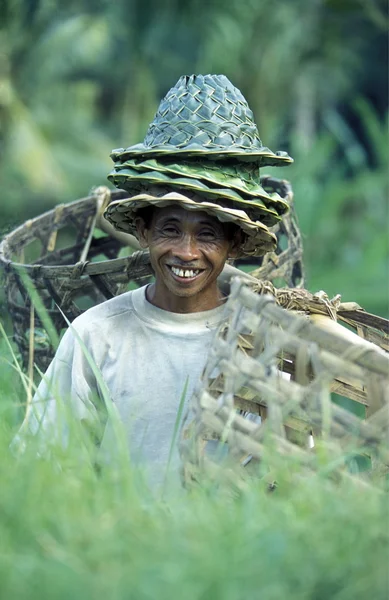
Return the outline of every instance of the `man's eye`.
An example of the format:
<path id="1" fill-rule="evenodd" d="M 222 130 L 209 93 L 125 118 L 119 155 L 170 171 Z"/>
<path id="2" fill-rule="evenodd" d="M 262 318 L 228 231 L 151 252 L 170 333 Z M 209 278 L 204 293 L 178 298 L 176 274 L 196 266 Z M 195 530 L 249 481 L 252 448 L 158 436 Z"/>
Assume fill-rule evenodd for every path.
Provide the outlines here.
<path id="1" fill-rule="evenodd" d="M 199 233 L 199 237 L 200 237 L 203 239 L 215 239 L 216 237 L 216 235 L 214 231 L 208 230 L 204 230 Z"/>
<path id="2" fill-rule="evenodd" d="M 175 227 L 169 226 L 165 226 L 162 231 L 166 234 L 169 235 L 174 235 L 178 233 L 178 231 Z"/>

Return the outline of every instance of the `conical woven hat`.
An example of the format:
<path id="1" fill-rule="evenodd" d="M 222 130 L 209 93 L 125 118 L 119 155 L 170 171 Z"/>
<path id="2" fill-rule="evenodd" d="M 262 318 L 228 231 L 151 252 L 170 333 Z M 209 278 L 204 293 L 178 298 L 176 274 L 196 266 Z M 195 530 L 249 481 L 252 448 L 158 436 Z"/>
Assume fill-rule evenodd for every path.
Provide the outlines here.
<path id="1" fill-rule="evenodd" d="M 262 145 L 252 112 L 240 91 L 223 75 L 192 75 L 181 77 L 161 102 L 153 121 L 149 128 L 143 143 L 132 146 L 126 149 L 121 148 L 113 151 L 111 155 L 114 162 L 122 162 L 131 158 L 148 157 L 178 157 L 183 158 L 205 156 L 213 160 L 230 158 L 254 162 L 259 166 L 282 166 L 293 162 L 286 152 L 273 152 Z"/>
<path id="2" fill-rule="evenodd" d="M 188 210 L 205 210 L 223 221 L 227 219 L 235 222 L 245 232 L 245 241 L 241 254 L 260 256 L 276 247 L 276 237 L 267 229 L 277 223 L 288 209 L 288 202 L 278 193 L 265 190 L 260 182 L 259 167 L 290 164 L 293 160 L 284 152 L 274 153 L 262 145 L 251 111 L 243 95 L 222 75 L 182 77 L 161 102 L 143 143 L 126 149 L 114 150 L 111 156 L 116 164 L 107 178 L 117 187 L 126 190 L 131 197 L 111 204 L 104 215 L 119 230 L 134 233 L 135 212 L 145 205 L 164 206 L 177 202 Z"/>

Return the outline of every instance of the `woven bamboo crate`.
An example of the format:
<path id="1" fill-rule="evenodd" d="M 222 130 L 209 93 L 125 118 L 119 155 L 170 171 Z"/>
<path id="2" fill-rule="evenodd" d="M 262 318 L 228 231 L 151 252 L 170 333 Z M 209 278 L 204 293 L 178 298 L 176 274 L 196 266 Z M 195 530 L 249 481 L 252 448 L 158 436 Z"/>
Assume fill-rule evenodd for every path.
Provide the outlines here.
<path id="1" fill-rule="evenodd" d="M 338 471 L 349 473 L 341 457 L 352 451 L 372 457 L 375 468 L 386 470 L 389 464 L 389 355 L 383 348 L 388 348 L 388 321 L 364 312 L 350 303 L 342 305 L 337 297 L 331 301 L 322 294 L 314 296 L 305 291 L 291 290 L 276 290 L 268 283 L 249 285 L 240 278 L 235 278 L 232 283 L 231 294 L 226 306 L 226 325 L 220 330 L 213 343 L 202 379 L 191 400 L 184 424 L 180 446 L 185 481 L 188 485 L 203 478 L 229 481 L 235 488 L 254 473 L 260 473 L 265 441 L 270 439 L 276 452 L 293 456 L 309 474 L 317 467 L 311 445 L 326 440 L 339 461 Z M 365 418 L 361 418 L 331 401 L 333 391 L 360 405 Z M 336 317 L 354 328 L 355 334 L 341 327 L 332 319 Z M 210 441 L 215 447 L 215 440 L 219 451 L 210 453 Z"/>
<path id="2" fill-rule="evenodd" d="M 35 347 L 33 360 L 44 372 L 54 355 L 54 347 L 38 314 L 32 312 L 30 294 L 24 275 L 32 282 L 58 334 L 67 326 L 63 313 L 70 322 L 87 308 L 126 291 L 132 281 L 141 284 L 147 282 L 152 275 L 148 252 L 135 251 L 130 255 L 121 258 L 120 253 L 127 244 L 134 246 L 136 242 L 133 237 L 116 231 L 102 217 L 102 212 L 109 202 L 127 197 L 127 192 L 119 191 L 111 192 L 107 187 L 99 186 L 92 195 L 68 204 L 62 204 L 49 211 L 26 222 L 4 237 L 0 245 L 0 265 L 4 269 L 6 298 L 14 329 L 14 338 L 19 350 L 25 369 L 31 360 L 31 346 Z M 282 222 L 271 230 L 279 237 L 280 243 L 277 251 L 257 260 L 258 276 L 265 274 L 267 279 L 282 278 L 286 284 L 295 281 L 296 286 L 304 283 L 303 275 L 301 239 L 293 207 L 293 195 L 289 182 L 265 176 L 262 182 L 267 191 L 277 192 L 291 204 L 291 210 Z"/>

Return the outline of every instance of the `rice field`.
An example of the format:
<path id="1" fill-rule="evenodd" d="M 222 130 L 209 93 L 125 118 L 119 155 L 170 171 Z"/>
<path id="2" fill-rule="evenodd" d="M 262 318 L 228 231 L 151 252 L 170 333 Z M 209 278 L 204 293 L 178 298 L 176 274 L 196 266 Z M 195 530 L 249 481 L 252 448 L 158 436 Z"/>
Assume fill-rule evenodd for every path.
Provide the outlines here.
<path id="1" fill-rule="evenodd" d="M 388 570 L 389 558 L 389 520 L 387 496 L 383 483 L 371 485 L 363 473 L 360 480 L 340 481 L 332 477 L 327 457 L 321 456 L 322 467 L 314 477 L 303 478 L 290 458 L 268 455 L 269 466 L 276 471 L 278 486 L 271 494 L 258 482 L 236 496 L 209 482 L 193 490 L 167 489 L 164 494 L 154 495 L 143 486 L 139 476 L 125 457 L 109 467 L 97 469 L 92 461 L 80 456 L 80 448 L 75 444 L 65 452 L 55 448 L 49 457 L 38 457 L 33 444 L 21 456 L 11 452 L 9 446 L 22 416 L 25 393 L 5 343 L 0 346 L 1 377 L 0 430 L 0 599 L 81 599 L 188 600 L 281 600 L 332 600 L 387 599 L 389 592 Z"/>

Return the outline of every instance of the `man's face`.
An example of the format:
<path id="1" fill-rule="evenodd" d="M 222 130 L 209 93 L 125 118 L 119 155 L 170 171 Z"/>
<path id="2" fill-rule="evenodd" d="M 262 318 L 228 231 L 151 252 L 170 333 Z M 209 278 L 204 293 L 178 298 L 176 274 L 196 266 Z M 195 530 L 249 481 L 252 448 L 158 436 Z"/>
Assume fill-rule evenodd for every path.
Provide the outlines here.
<path id="1" fill-rule="evenodd" d="M 219 304 L 219 294 L 216 281 L 223 268 L 227 258 L 236 254 L 234 243 L 230 238 L 227 226 L 205 212 L 188 211 L 176 205 L 163 208 L 155 208 L 150 222 L 147 227 L 142 219 L 138 220 L 137 225 L 141 246 L 149 248 L 151 263 L 156 277 L 155 292 L 157 296 L 155 304 L 164 308 L 178 302 L 179 307 L 189 303 L 184 299 L 192 299 L 197 301 L 197 310 L 192 309 L 195 305 L 191 303 L 192 308 L 182 312 L 192 312 L 213 308 Z"/>

